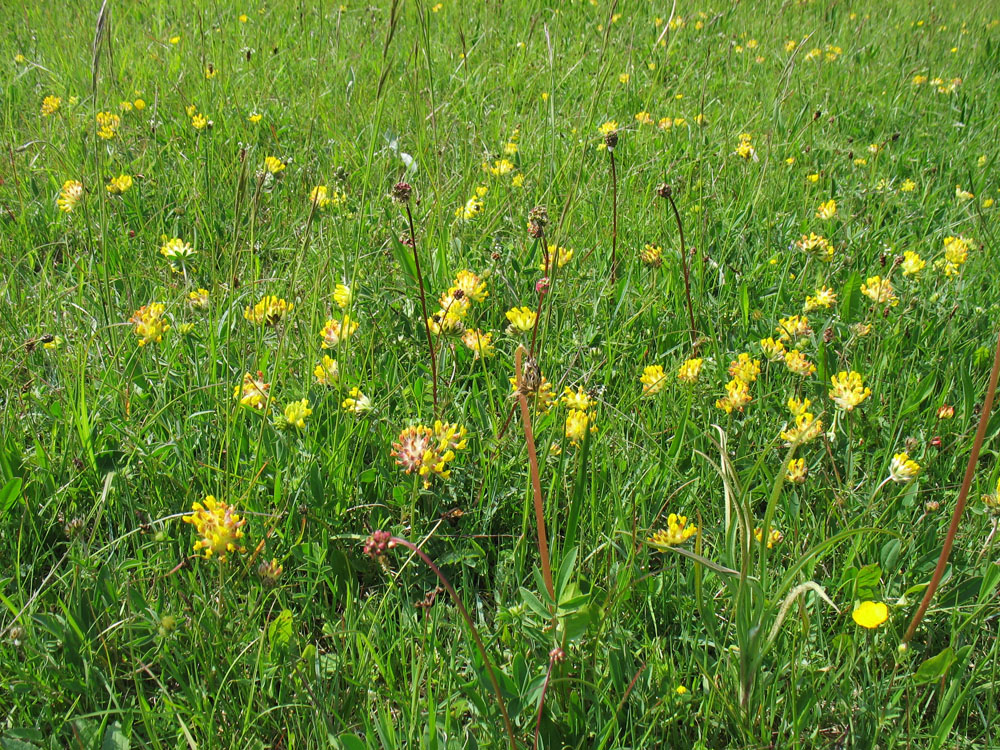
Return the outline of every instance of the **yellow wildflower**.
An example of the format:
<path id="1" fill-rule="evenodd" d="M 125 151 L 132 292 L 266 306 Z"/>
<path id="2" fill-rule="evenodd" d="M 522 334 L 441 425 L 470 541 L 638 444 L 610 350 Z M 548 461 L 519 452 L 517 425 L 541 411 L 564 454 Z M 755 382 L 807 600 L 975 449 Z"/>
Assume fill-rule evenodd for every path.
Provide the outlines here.
<path id="1" fill-rule="evenodd" d="M 200 537 L 194 544 L 195 552 L 203 552 L 205 558 L 210 560 L 213 556 L 223 563 L 229 553 L 246 552 L 239 544 L 244 535 L 243 528 L 247 521 L 235 512 L 233 507 L 222 501 L 216 501 L 214 496 L 208 495 L 203 503 L 197 502 L 192 503 L 192 513 L 182 518 L 184 522 L 192 524 Z"/>

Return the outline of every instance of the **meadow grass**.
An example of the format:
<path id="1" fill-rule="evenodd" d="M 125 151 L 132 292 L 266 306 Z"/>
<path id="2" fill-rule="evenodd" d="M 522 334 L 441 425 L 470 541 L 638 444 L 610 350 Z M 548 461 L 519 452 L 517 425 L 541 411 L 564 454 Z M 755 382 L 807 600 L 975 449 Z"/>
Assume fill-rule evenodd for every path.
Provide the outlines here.
<path id="1" fill-rule="evenodd" d="M 151 747 L 998 748 L 998 419 L 983 408 L 1000 322 L 996 228 L 1000 123 L 1000 10 L 992 3 L 767 2 L 708 5 L 637 2 L 209 2 L 6 3 L 0 9 L 0 269 L 0 748 Z M 903 638 L 935 570 L 980 423 L 982 443 L 944 576 L 911 640 Z"/>

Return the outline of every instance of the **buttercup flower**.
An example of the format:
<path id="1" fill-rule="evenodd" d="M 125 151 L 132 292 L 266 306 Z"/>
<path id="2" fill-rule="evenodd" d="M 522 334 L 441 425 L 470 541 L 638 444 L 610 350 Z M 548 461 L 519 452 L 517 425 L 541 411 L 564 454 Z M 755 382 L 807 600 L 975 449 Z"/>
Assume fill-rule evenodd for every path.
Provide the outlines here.
<path id="1" fill-rule="evenodd" d="M 663 367 L 660 365 L 650 365 L 645 367 L 643 373 L 640 378 L 643 396 L 651 396 L 660 392 L 667 382 Z"/>
<path id="2" fill-rule="evenodd" d="M 239 544 L 244 535 L 243 528 L 247 521 L 235 512 L 233 507 L 224 502 L 216 500 L 214 496 L 208 495 L 203 503 L 197 502 L 192 503 L 192 513 L 182 518 L 183 521 L 194 526 L 200 538 L 194 544 L 195 552 L 203 552 L 205 559 L 211 559 L 213 556 L 221 562 L 225 561 L 229 553 L 246 552 Z"/>
<path id="3" fill-rule="evenodd" d="M 677 375 L 678 380 L 685 383 L 695 383 L 698 379 L 703 366 L 704 359 L 700 358 L 693 358 L 685 361 L 678 370 Z"/>
<path id="4" fill-rule="evenodd" d="M 864 387 L 861 375 L 853 371 L 842 371 L 831 377 L 832 387 L 828 393 L 829 397 L 843 410 L 850 411 L 872 395 L 870 388 Z"/>
<path id="5" fill-rule="evenodd" d="M 248 372 L 244 376 L 242 383 L 234 389 L 234 399 L 239 400 L 240 404 L 262 411 L 267 404 L 270 385 L 263 380 L 263 373 L 259 370 L 255 376 Z"/>
<path id="6" fill-rule="evenodd" d="M 342 341 L 346 341 L 350 339 L 358 329 L 359 324 L 355 321 L 351 319 L 350 315 L 345 315 L 343 320 L 333 318 L 327 320 L 321 332 L 322 342 L 322 348 L 327 349 L 337 348 Z"/>
<path id="7" fill-rule="evenodd" d="M 325 354 L 322 359 L 316 366 L 313 371 L 317 384 L 329 386 L 336 384 L 339 380 L 339 366 L 337 360 L 332 358 Z"/>
<path id="8" fill-rule="evenodd" d="M 888 611 L 887 607 L 884 603 L 868 601 L 864 601 L 855 608 L 852 613 L 853 620 L 860 626 L 869 629 L 875 629 L 884 623 L 888 618 Z"/>
<path id="9" fill-rule="evenodd" d="M 254 324 L 272 326 L 276 324 L 294 309 L 294 305 L 279 297 L 272 295 L 265 295 L 253 306 L 246 306 L 243 317 Z"/>
<path id="10" fill-rule="evenodd" d="M 668 547 L 682 544 L 697 532 L 697 526 L 689 524 L 686 516 L 671 513 L 667 520 L 667 528 L 656 531 L 647 541 L 655 547 Z"/>
<path id="11" fill-rule="evenodd" d="M 84 191 L 82 183 L 76 180 L 65 180 L 57 200 L 57 205 L 60 211 L 67 213 L 72 212 L 83 197 Z"/>
<path id="12" fill-rule="evenodd" d="M 916 462 L 909 458 L 907 452 L 902 452 L 894 455 L 890 465 L 890 479 L 895 482 L 900 483 L 905 483 L 910 481 L 916 477 L 922 468 Z"/>

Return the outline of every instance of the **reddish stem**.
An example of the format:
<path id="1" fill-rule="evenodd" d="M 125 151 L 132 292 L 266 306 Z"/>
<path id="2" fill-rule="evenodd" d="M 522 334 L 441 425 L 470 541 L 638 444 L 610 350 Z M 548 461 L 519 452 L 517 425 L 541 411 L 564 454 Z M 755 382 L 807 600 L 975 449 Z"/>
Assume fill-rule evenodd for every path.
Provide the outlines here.
<path id="1" fill-rule="evenodd" d="M 1000 372 L 1000 337 L 998 337 L 994 360 L 980 416 L 980 420 L 951 522 L 934 572 L 920 605 L 911 622 L 903 638 L 904 645 L 909 642 L 923 618 L 944 573 L 954 542 L 962 515 L 965 508 L 981 447 L 985 437 Z"/>
<path id="2" fill-rule="evenodd" d="M 518 747 L 517 743 L 506 707 L 501 694 L 500 686 L 485 648 L 473 621 L 454 588 L 436 565 L 422 549 L 405 539 L 391 536 L 390 545 L 401 545 L 420 557 L 438 578 L 451 597 L 470 630 L 476 645 L 482 658 L 497 699 L 511 747 L 514 750 Z"/>

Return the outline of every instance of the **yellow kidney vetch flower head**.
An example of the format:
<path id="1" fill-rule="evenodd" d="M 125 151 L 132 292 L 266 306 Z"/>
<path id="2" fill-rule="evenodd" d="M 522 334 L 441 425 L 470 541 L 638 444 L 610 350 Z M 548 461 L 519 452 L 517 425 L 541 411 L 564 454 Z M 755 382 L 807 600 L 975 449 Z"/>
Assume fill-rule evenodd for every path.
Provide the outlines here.
<path id="1" fill-rule="evenodd" d="M 76 180 L 71 179 L 65 181 L 61 189 L 57 202 L 58 209 L 65 213 L 71 213 L 83 198 L 84 194 L 83 184 Z"/>
<path id="2" fill-rule="evenodd" d="M 790 459 L 786 467 L 786 480 L 793 483 L 802 484 L 806 481 L 808 470 L 804 458 Z"/>
<path id="3" fill-rule="evenodd" d="M 171 327 L 165 317 L 165 306 L 161 303 L 153 302 L 143 306 L 133 314 L 129 321 L 134 327 L 134 332 L 138 339 L 138 346 L 144 346 L 149 342 L 160 343 L 163 336 Z"/>
<path id="4" fill-rule="evenodd" d="M 200 538 L 194 544 L 195 551 L 203 554 L 206 559 L 216 558 L 223 563 L 229 554 L 246 552 L 240 543 L 244 535 L 245 519 L 235 512 L 233 507 L 222 501 L 217 501 L 214 496 L 208 495 L 203 502 L 193 502 L 192 512 L 181 520 L 194 526 Z"/>
<path id="5" fill-rule="evenodd" d="M 332 318 L 327 320 L 321 332 L 322 344 L 322 349 L 330 349 L 338 347 L 342 341 L 346 342 L 354 335 L 359 326 L 358 322 L 354 321 L 348 313 L 341 319 Z"/>
<path id="6" fill-rule="evenodd" d="M 897 306 L 899 301 L 894 292 L 893 286 L 888 278 L 884 279 L 877 275 L 868 278 L 861 286 L 861 292 L 877 304 L 888 304 L 893 307 Z"/>
<path id="7" fill-rule="evenodd" d="M 264 379 L 263 372 L 259 371 L 255 375 L 246 372 L 242 381 L 234 390 L 234 399 L 238 400 L 241 405 L 250 407 L 259 411 L 263 411 L 268 402 L 268 392 L 271 386 Z"/>
<path id="8" fill-rule="evenodd" d="M 667 528 L 656 531 L 647 541 L 653 546 L 662 548 L 681 545 L 697 532 L 697 525 L 689 524 L 686 516 L 671 513 L 667 520 Z"/>
<path id="9" fill-rule="evenodd" d="M 337 360 L 332 358 L 325 354 L 312 372 L 318 384 L 328 386 L 335 385 L 339 380 L 339 365 Z"/>
<path id="10" fill-rule="evenodd" d="M 456 298 L 456 292 L 460 292 L 464 298 L 474 303 L 482 303 L 490 293 L 487 290 L 486 284 L 482 277 L 467 269 L 463 269 L 457 273 L 452 285 L 447 292 L 452 298 Z"/>
<path id="11" fill-rule="evenodd" d="M 715 405 L 719 409 L 723 410 L 726 414 L 730 414 L 734 411 L 743 411 L 744 406 L 748 404 L 752 401 L 752 397 L 750 393 L 748 384 L 740 379 L 734 378 L 725 385 L 726 395 L 722 398 L 716 400 Z"/>
<path id="12" fill-rule="evenodd" d="M 267 173 L 273 176 L 278 176 L 285 170 L 286 164 L 276 157 L 272 156 L 266 156 L 264 162 L 264 168 Z"/>
<path id="13" fill-rule="evenodd" d="M 305 420 L 314 412 L 309 407 L 309 402 L 307 398 L 289 403 L 284 410 L 284 415 L 283 426 L 294 427 L 300 430 L 305 429 Z"/>
<path id="14" fill-rule="evenodd" d="M 450 479 L 451 473 L 450 464 L 456 459 L 456 451 L 464 450 L 467 446 L 467 431 L 464 426 L 437 420 L 432 427 L 417 425 L 405 428 L 401 432 L 390 453 L 398 465 L 408 474 L 415 472 L 423 479 L 424 488 L 428 488 L 435 477 L 444 480 Z"/>
<path id="15" fill-rule="evenodd" d="M 573 446 L 578 446 L 585 438 L 588 431 L 596 431 L 596 425 L 591 425 L 592 417 L 587 411 L 576 409 L 570 409 L 565 421 L 565 436 Z"/>
<path id="16" fill-rule="evenodd" d="M 691 384 L 696 383 L 699 378 L 704 362 L 703 358 L 692 358 L 687 360 L 678 368 L 677 377 L 681 382 Z"/>
<path id="17" fill-rule="evenodd" d="M 642 395 L 645 397 L 652 396 L 658 393 L 663 389 L 667 382 L 666 375 L 664 369 L 661 365 L 650 365 L 645 367 L 639 381 L 642 385 Z"/>
<path id="18" fill-rule="evenodd" d="M 527 306 L 513 308 L 507 311 L 505 315 L 510 323 L 508 327 L 508 333 L 521 332 L 528 332 L 532 330 L 535 324 L 537 317 L 536 312 Z"/>
<path id="19" fill-rule="evenodd" d="M 732 361 L 728 369 L 730 376 L 735 379 L 748 384 L 755 382 L 760 372 L 760 360 L 752 359 L 748 353 L 740 353 L 736 360 Z"/>
<path id="20" fill-rule="evenodd" d="M 334 300 L 340 309 L 346 309 L 351 303 L 353 299 L 352 291 L 350 287 L 342 283 L 338 283 L 335 288 L 333 295 Z"/>
<path id="21" fill-rule="evenodd" d="M 822 220 L 829 220 L 836 216 L 837 212 L 837 205 L 835 199 L 831 199 L 820 204 L 816 210 L 816 217 Z"/>
<path id="22" fill-rule="evenodd" d="M 766 358 L 770 361 L 783 361 L 786 350 L 785 346 L 780 340 L 778 341 L 770 337 L 759 340 L 759 345 Z"/>
<path id="23" fill-rule="evenodd" d="M 910 251 L 905 251 L 903 255 L 903 261 L 901 265 L 903 276 L 915 276 L 919 274 L 922 269 L 926 266 L 926 262 L 916 252 Z"/>
<path id="24" fill-rule="evenodd" d="M 253 323 L 259 325 L 274 326 L 294 309 L 294 305 L 279 297 L 272 295 L 264 295 L 255 305 L 246 307 L 244 311 L 244 318 Z"/>
<path id="25" fill-rule="evenodd" d="M 842 371 L 831 377 L 832 388 L 828 392 L 829 397 L 844 411 L 851 411 L 872 395 L 870 388 L 864 386 L 862 376 L 854 371 Z"/>
<path id="26" fill-rule="evenodd" d="M 782 532 L 773 528 L 769 530 L 766 546 L 768 550 L 771 549 L 777 544 L 781 542 L 784 538 Z M 755 526 L 754 533 L 754 538 L 759 543 L 763 541 L 763 533 L 761 528 Z"/>
<path id="27" fill-rule="evenodd" d="M 495 348 L 492 343 L 492 333 L 484 333 L 478 329 L 466 329 L 462 336 L 462 340 L 466 347 L 473 351 L 476 359 L 483 357 L 488 358 L 495 355 Z"/>
<path id="28" fill-rule="evenodd" d="M 121 195 L 132 187 L 133 183 L 133 179 L 130 175 L 122 174 L 117 177 L 110 179 L 107 184 L 106 187 L 107 192 L 112 195 Z"/>
<path id="29" fill-rule="evenodd" d="M 41 114 L 46 117 L 54 115 L 59 110 L 62 101 L 61 98 L 53 95 L 48 95 L 43 100 L 41 108 Z"/>
<path id="30" fill-rule="evenodd" d="M 891 481 L 899 483 L 906 483 L 912 481 L 920 473 L 921 469 L 920 465 L 911 459 L 905 451 L 894 455 L 890 465 L 890 477 Z"/>

